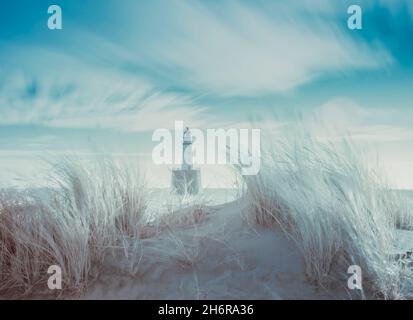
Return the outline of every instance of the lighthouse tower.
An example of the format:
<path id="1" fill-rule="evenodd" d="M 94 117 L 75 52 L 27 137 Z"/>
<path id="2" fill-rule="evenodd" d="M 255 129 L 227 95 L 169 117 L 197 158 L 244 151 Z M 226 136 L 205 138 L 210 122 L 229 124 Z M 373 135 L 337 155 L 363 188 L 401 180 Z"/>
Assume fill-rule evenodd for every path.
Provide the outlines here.
<path id="1" fill-rule="evenodd" d="M 186 127 L 184 131 L 183 138 L 183 160 L 181 169 L 184 170 L 192 170 L 192 162 L 193 164 L 192 157 L 192 143 L 193 143 L 192 139 L 192 135 L 188 127 Z"/>
<path id="2" fill-rule="evenodd" d="M 188 126 L 184 131 L 183 137 L 182 160 L 182 165 L 180 169 L 174 169 L 172 172 L 172 190 L 177 193 L 182 195 L 187 194 L 193 195 L 198 193 L 201 188 L 201 184 L 200 169 L 193 169 L 193 163 L 192 148 L 193 140 L 192 135 Z"/>

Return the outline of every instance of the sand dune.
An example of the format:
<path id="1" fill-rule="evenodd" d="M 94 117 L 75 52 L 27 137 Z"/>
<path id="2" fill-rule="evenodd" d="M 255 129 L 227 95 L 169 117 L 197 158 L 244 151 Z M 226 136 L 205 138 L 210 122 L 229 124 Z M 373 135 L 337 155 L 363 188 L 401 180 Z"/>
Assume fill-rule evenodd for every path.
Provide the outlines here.
<path id="1" fill-rule="evenodd" d="M 327 290 L 313 285 L 306 279 L 304 261 L 302 255 L 291 240 L 287 239 L 281 230 L 270 230 L 258 229 L 249 223 L 246 214 L 248 208 L 245 200 L 241 200 L 217 207 L 211 207 L 204 221 L 189 228 L 173 232 L 166 231 L 153 238 L 142 240 L 140 245 L 131 256 L 139 258 L 134 263 L 135 275 L 130 275 L 131 265 L 122 250 L 116 255 L 107 256 L 106 265 L 99 278 L 82 297 L 88 299 L 262 299 L 324 299 L 345 298 L 347 294 L 345 290 Z"/>

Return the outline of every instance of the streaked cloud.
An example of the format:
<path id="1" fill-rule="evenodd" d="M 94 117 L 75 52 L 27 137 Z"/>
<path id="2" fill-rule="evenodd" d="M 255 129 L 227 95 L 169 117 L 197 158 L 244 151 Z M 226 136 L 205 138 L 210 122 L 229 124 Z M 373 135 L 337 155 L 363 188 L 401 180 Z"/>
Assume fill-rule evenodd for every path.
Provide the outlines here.
<path id="1" fill-rule="evenodd" d="M 0 106 L 1 110 L 0 125 L 37 125 L 67 128 L 99 128 L 114 129 L 124 131 L 146 131 L 161 127 L 173 127 L 173 117 L 180 115 L 182 120 L 201 126 L 205 124 L 202 115 L 205 111 L 202 107 L 197 106 L 188 95 L 177 94 L 172 92 L 162 92 L 148 81 L 141 77 L 133 76 L 125 72 L 85 64 L 74 57 L 37 48 L 25 48 L 27 55 L 18 50 L 13 50 L 14 54 L 19 55 L 22 60 L 21 68 L 14 68 L 4 67 L 0 79 Z M 50 63 L 41 64 L 45 70 L 37 70 L 38 64 L 49 58 Z"/>
<path id="2" fill-rule="evenodd" d="M 152 18 L 144 22 L 144 28 L 139 28 L 142 21 L 131 22 L 131 29 L 136 29 L 138 42 L 132 48 L 146 56 L 148 63 L 160 72 L 163 67 L 176 70 L 178 75 L 175 79 L 177 85 L 197 91 L 211 92 L 222 95 L 254 95 L 288 91 L 327 74 L 337 72 L 348 72 L 360 69 L 372 69 L 385 67 L 393 62 L 392 57 L 380 43 L 367 44 L 360 38 L 351 36 L 342 21 L 335 21 L 317 8 L 330 7 L 325 1 L 322 6 L 320 1 L 307 5 L 306 15 L 294 5 L 290 6 L 260 2 L 253 6 L 243 2 L 224 2 L 212 7 L 197 1 L 171 1 L 164 5 L 163 9 L 155 16 L 152 11 L 156 6 L 147 5 L 141 10 Z M 141 30 L 152 30 L 148 35 L 138 32 Z M 135 36 L 131 36 L 127 39 L 132 43 Z"/>
<path id="3" fill-rule="evenodd" d="M 334 139 L 346 137 L 356 141 L 373 142 L 380 142 L 405 141 L 413 143 L 413 128 L 394 123 L 394 119 L 398 117 L 413 117 L 412 111 L 403 112 L 386 109 L 378 109 L 372 110 L 361 106 L 349 97 L 337 97 L 325 103 L 306 115 L 304 124 L 315 134 L 319 137 L 325 139 Z"/>

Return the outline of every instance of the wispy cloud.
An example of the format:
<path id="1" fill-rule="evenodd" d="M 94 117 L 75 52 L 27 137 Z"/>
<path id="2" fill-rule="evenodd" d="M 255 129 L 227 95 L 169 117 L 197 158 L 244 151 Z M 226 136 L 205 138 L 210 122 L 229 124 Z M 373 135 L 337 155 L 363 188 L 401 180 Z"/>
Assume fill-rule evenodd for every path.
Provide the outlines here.
<path id="1" fill-rule="evenodd" d="M 68 128 L 98 128 L 115 129 L 123 131 L 145 131 L 160 127 L 172 127 L 174 118 L 178 116 L 182 120 L 187 121 L 200 126 L 204 124 L 204 108 L 196 105 L 190 96 L 171 92 L 163 92 L 145 79 L 122 71 L 83 63 L 75 57 L 35 47 L 26 47 L 20 50 L 13 48 L 12 61 L 18 56 L 20 60 L 14 61 L 20 67 L 3 67 L 0 79 L 0 125 L 37 125 Z M 38 69 L 39 63 L 43 69 Z"/>
<path id="2" fill-rule="evenodd" d="M 344 137 L 348 137 L 354 140 L 369 142 L 382 142 L 409 141 L 413 144 L 413 128 L 400 125 L 396 120 L 398 117 L 413 116 L 411 112 L 400 112 L 395 110 L 383 109 L 370 110 L 361 106 L 352 99 L 348 97 L 337 97 L 327 102 L 306 115 L 305 118 L 305 125 L 315 134 L 321 138 L 328 139 L 335 139 Z"/>
<path id="3" fill-rule="evenodd" d="M 325 11 L 315 10 L 308 10 L 306 16 L 293 5 L 288 9 L 285 5 L 266 4 L 262 1 L 253 7 L 244 2 L 226 2 L 212 7 L 196 1 L 173 1 L 163 4 L 165 9 L 156 16 L 152 11 L 156 6 L 147 5 L 142 10 L 150 16 L 149 22 L 144 22 L 144 28 L 140 28 L 141 20 L 131 22 L 131 30 L 137 30 L 137 42 L 133 49 L 137 50 L 147 58 L 150 65 L 161 73 L 160 69 L 165 68 L 177 71 L 176 84 L 184 87 L 224 95 L 253 95 L 287 91 L 329 73 L 368 68 L 380 68 L 392 63 L 391 55 L 379 44 L 369 45 L 360 38 L 352 37 L 346 28 L 345 19 L 334 22 Z M 315 2 L 306 8 L 324 8 L 319 2 Z M 139 32 L 139 30 L 152 30 L 147 36 Z M 323 2 L 326 8 L 330 7 L 327 2 Z M 133 43 L 134 36 L 127 38 Z"/>
<path id="4" fill-rule="evenodd" d="M 183 120 L 192 126 L 205 127 L 215 118 L 211 108 L 197 103 L 196 96 L 208 94 L 216 96 L 255 96 L 289 91 L 328 74 L 345 73 L 352 70 L 380 68 L 392 63 L 391 55 L 378 44 L 369 44 L 356 37 L 350 37 L 346 28 L 330 21 L 337 8 L 328 1 L 304 1 L 304 6 L 259 1 L 253 6 L 247 2 L 223 2 L 173 1 L 144 3 L 129 0 L 119 8 L 123 23 L 107 32 L 84 28 L 81 21 L 65 35 L 54 38 L 56 43 L 44 39 L 36 46 L 25 43 L 15 46 L 2 46 L 0 72 L 0 124 L 37 124 L 54 127 L 85 128 L 97 127 L 130 131 L 145 131 L 160 127 L 171 127 L 174 120 Z"/>

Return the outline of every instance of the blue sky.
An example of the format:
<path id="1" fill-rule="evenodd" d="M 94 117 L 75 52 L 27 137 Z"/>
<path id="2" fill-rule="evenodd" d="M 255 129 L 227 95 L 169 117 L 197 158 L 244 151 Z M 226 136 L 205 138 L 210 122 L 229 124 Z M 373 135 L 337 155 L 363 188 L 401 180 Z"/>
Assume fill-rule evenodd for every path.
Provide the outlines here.
<path id="1" fill-rule="evenodd" d="M 354 1 L 309 0 L 295 1 L 204 1 L 74 0 L 38 1 L 7 0 L 0 3 L 0 160 L 2 181 L 13 180 L 16 174 L 30 174 L 35 166 L 29 163 L 40 154 L 64 152 L 91 152 L 101 150 L 113 153 L 149 155 L 152 147 L 151 134 L 155 128 L 173 127 L 173 120 L 184 120 L 189 126 L 205 128 L 246 126 L 250 118 L 258 119 L 255 126 L 267 128 L 292 122 L 298 115 L 320 136 L 328 135 L 320 123 L 334 128 L 339 133 L 351 133 L 354 139 L 373 145 L 378 151 L 396 187 L 413 188 L 413 139 L 413 57 L 413 1 L 356 1 L 363 8 L 363 30 L 347 29 L 347 9 Z M 52 4 L 61 5 L 63 12 L 63 30 L 52 31 L 47 28 L 47 7 Z"/>

